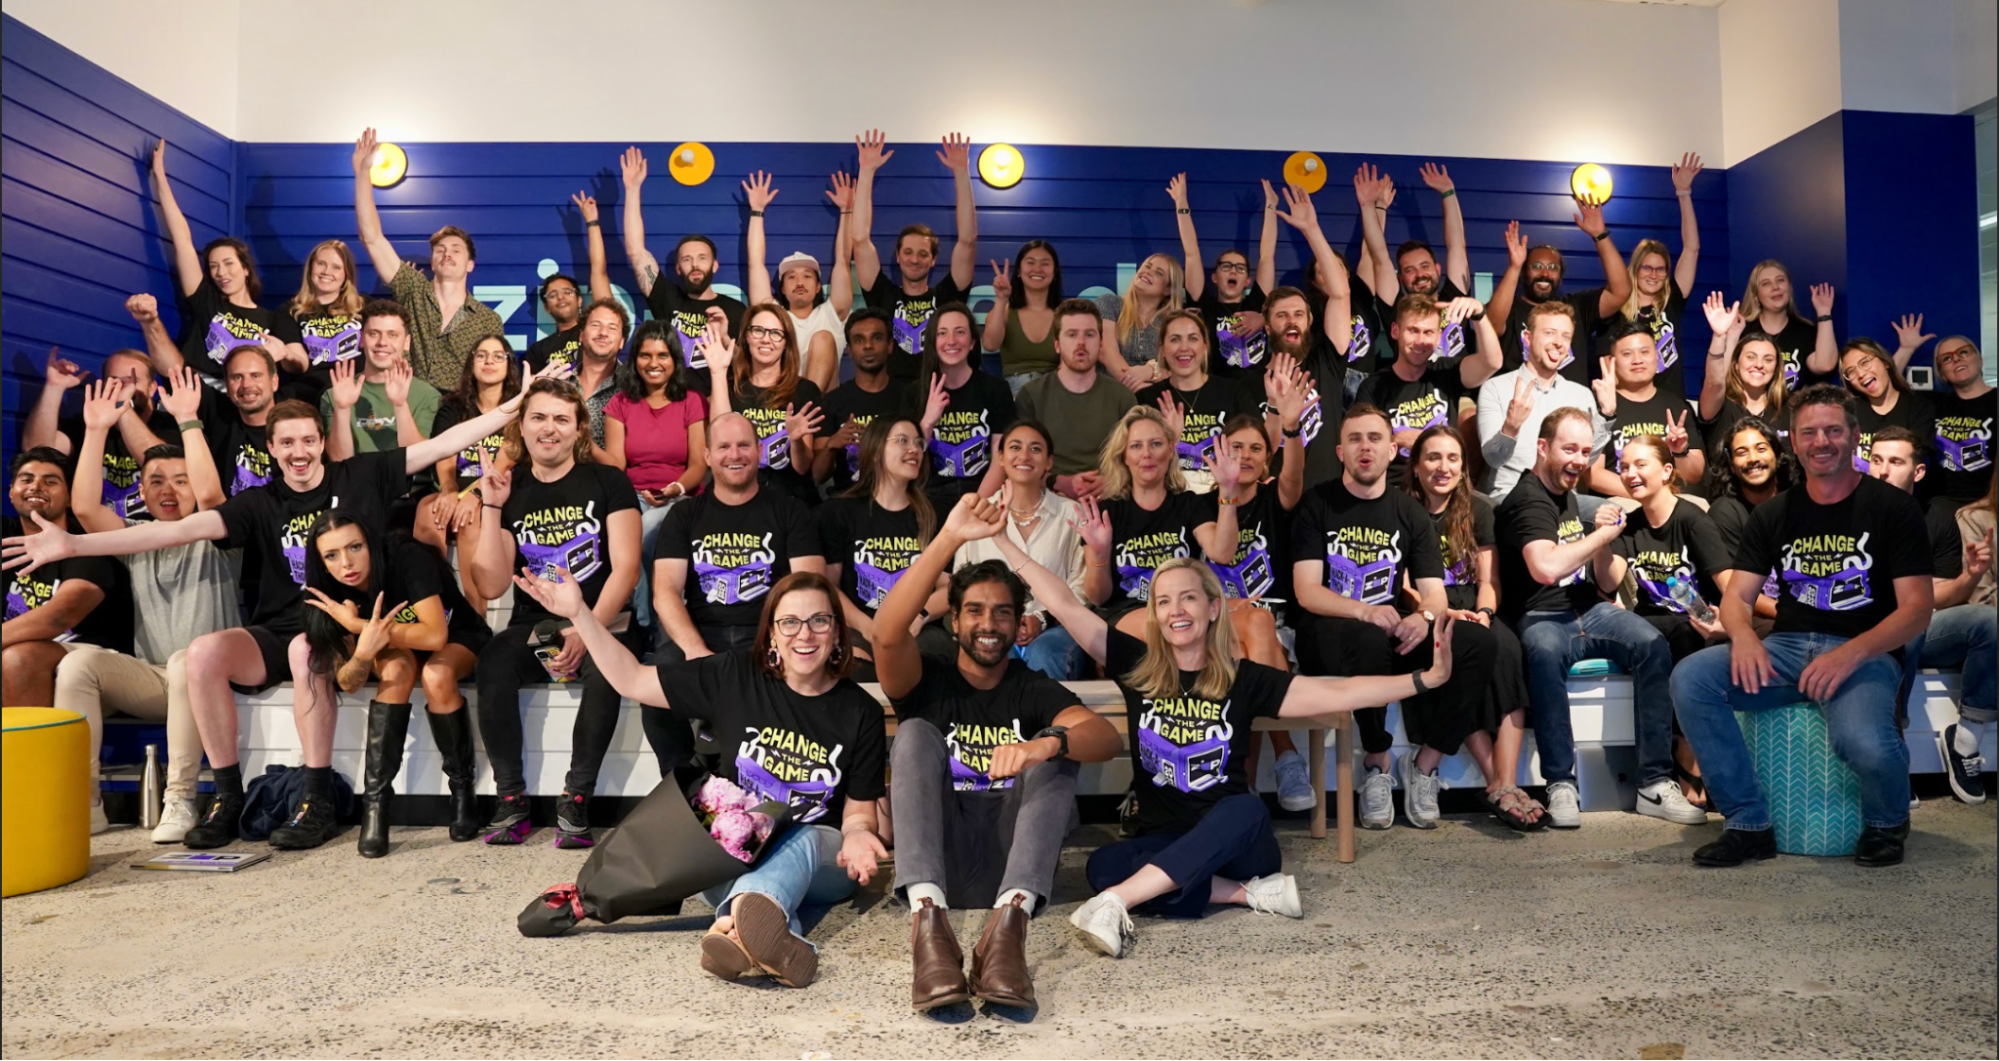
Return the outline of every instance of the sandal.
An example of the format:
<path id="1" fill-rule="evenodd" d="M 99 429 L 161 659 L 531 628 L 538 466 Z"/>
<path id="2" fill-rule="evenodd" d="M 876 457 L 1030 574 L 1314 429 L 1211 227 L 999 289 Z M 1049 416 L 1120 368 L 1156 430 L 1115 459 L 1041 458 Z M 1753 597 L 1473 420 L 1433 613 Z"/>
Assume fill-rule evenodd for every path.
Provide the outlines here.
<path id="1" fill-rule="evenodd" d="M 1514 830 L 1525 832 L 1542 830 L 1546 825 L 1545 808 L 1516 786 L 1509 786 L 1486 793 L 1486 800 L 1489 810 L 1503 823 Z M 1538 811 L 1539 817 L 1533 816 Z"/>
<path id="2" fill-rule="evenodd" d="M 723 980 L 732 981 L 763 976 L 764 972 L 755 962 L 739 941 L 725 931 L 711 927 L 702 939 L 700 965 L 703 970 Z"/>
<path id="3" fill-rule="evenodd" d="M 1685 797 L 1690 804 L 1701 810 L 1711 810 L 1702 777 L 1675 763 L 1671 775 L 1674 781 L 1679 784 Z"/>

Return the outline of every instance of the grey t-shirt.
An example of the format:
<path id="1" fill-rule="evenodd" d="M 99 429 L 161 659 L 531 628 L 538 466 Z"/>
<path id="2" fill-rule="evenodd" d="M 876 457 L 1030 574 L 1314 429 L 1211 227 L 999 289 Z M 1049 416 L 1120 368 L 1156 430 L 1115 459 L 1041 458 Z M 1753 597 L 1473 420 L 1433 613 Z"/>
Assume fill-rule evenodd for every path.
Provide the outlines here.
<path id="1" fill-rule="evenodd" d="M 1054 472 L 1061 476 L 1097 469 L 1102 445 L 1125 412 L 1138 402 L 1130 390 L 1100 370 L 1091 389 L 1079 395 L 1066 389 L 1057 371 L 1046 374 L 1024 386 L 1014 400 L 1018 417 L 1038 421 L 1052 434 Z"/>
<path id="2" fill-rule="evenodd" d="M 242 552 L 223 550 L 210 540 L 197 542 L 121 557 L 131 574 L 134 656 L 158 666 L 165 666 L 169 657 L 202 635 L 243 625 L 236 587 Z M 136 521 L 126 520 L 127 526 L 138 525 Z"/>

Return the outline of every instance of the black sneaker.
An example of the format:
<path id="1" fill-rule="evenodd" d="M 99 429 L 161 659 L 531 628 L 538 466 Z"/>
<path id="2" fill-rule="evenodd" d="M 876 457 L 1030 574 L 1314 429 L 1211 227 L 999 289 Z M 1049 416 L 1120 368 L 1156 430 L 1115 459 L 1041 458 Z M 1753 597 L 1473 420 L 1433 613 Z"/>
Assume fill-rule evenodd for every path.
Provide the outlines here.
<path id="1" fill-rule="evenodd" d="M 273 848 L 285 850 L 301 850 L 315 848 L 336 837 L 341 831 L 335 812 L 334 801 L 330 793 L 307 793 L 301 800 L 291 819 L 284 825 L 272 831 L 269 841 Z"/>
<path id="2" fill-rule="evenodd" d="M 525 794 L 503 795 L 498 798 L 490 830 L 484 835 L 483 842 L 490 845 L 517 845 L 523 843 L 532 830 L 528 799 Z"/>
<path id="3" fill-rule="evenodd" d="M 585 794 L 565 789 L 557 804 L 557 833 L 554 845 L 560 849 L 586 849 L 594 846 L 594 839 L 589 822 L 587 804 L 588 798 Z"/>
<path id="4" fill-rule="evenodd" d="M 1962 802 L 1974 805 L 1983 803 L 1987 796 L 1982 778 L 1983 764 L 1982 756 L 1975 752 L 1968 756 L 1956 752 L 1956 739 L 1961 726 L 1953 722 L 1939 736 L 1940 753 L 1946 766 L 1946 774 L 1953 794 Z"/>
<path id="5" fill-rule="evenodd" d="M 1862 867 L 1877 868 L 1898 865 L 1904 860 L 1905 842 L 1909 832 L 1909 823 L 1905 821 L 1898 826 L 1885 828 L 1871 826 L 1864 828 L 1857 841 L 1855 852 L 1855 862 Z"/>
<path id="6" fill-rule="evenodd" d="M 239 823 L 244 805 L 243 796 L 232 799 L 218 796 L 211 803 L 207 813 L 199 824 L 188 830 L 181 842 L 184 847 L 197 850 L 223 848 L 240 839 Z"/>
<path id="7" fill-rule="evenodd" d="M 1773 828 L 1759 830 L 1724 829 L 1720 839 L 1696 850 L 1692 858 L 1697 865 L 1709 867 L 1734 867 L 1751 860 L 1765 860 L 1774 858 L 1777 853 Z"/>

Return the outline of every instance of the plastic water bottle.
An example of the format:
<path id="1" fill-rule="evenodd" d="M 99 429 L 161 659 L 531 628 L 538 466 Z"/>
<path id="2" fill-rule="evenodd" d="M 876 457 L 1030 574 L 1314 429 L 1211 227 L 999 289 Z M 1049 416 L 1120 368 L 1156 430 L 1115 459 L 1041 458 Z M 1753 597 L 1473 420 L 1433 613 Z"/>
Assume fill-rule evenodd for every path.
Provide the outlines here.
<path id="1" fill-rule="evenodd" d="M 1713 610 L 1690 584 L 1676 576 L 1669 576 L 1666 584 L 1669 595 L 1686 613 L 1704 623 L 1714 623 L 1716 618 Z"/>

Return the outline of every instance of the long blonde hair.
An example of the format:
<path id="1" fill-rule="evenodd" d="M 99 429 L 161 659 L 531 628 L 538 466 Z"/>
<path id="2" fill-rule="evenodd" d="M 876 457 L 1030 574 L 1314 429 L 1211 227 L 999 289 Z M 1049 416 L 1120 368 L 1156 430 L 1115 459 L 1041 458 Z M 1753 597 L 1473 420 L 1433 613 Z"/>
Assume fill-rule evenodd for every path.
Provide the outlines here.
<path id="1" fill-rule="evenodd" d="M 1138 332 L 1152 325 L 1160 318 L 1156 315 L 1153 320 L 1142 320 L 1135 289 L 1137 273 L 1124 291 L 1117 326 L 1118 340 L 1121 348 L 1128 349 Z M 1140 270 L 1156 259 L 1163 263 L 1168 276 L 1166 297 L 1159 314 L 1180 310 L 1183 305 L 1185 282 L 1183 267 L 1179 261 L 1166 254 L 1153 254 L 1140 263 Z"/>
<path id="2" fill-rule="evenodd" d="M 1177 661 L 1163 636 L 1155 608 L 1148 602 L 1144 638 L 1146 654 L 1134 668 L 1118 680 L 1144 696 L 1156 698 L 1189 694 L 1217 702 L 1227 697 L 1238 669 L 1232 650 L 1234 636 L 1225 594 L 1216 574 L 1204 560 L 1188 557 L 1169 559 L 1154 571 L 1153 584 L 1169 572 L 1186 569 L 1195 572 L 1208 603 L 1222 603 L 1219 613 L 1209 625 L 1204 638 L 1205 660 L 1191 689 L 1182 689 Z"/>
<path id="3" fill-rule="evenodd" d="M 1148 421 L 1157 426 L 1173 451 L 1169 456 L 1168 467 L 1164 485 L 1169 493 L 1181 493 L 1187 489 L 1185 479 L 1179 467 L 1177 441 L 1164 416 L 1157 408 L 1137 404 L 1126 411 L 1105 441 L 1100 454 L 1099 471 L 1102 482 L 1102 497 L 1109 499 L 1129 497 L 1132 485 L 1132 477 L 1124 458 L 1132 426 L 1141 421 Z"/>
<path id="4" fill-rule="evenodd" d="M 299 293 L 284 307 L 288 315 L 296 319 L 323 314 L 353 318 L 359 315 L 364 303 L 355 283 L 355 261 L 348 245 L 340 239 L 329 239 L 318 243 L 306 257 Z M 312 263 L 321 252 L 328 249 L 334 250 L 342 263 L 344 275 L 341 288 L 331 302 L 322 303 L 311 284 Z"/>
<path id="5" fill-rule="evenodd" d="M 1791 287 L 1790 304 L 1783 308 L 1793 320 L 1805 320 L 1797 309 L 1797 294 L 1796 283 L 1787 267 L 1775 259 L 1766 259 L 1754 266 L 1749 275 L 1741 305 L 1740 316 L 1743 321 L 1752 322 L 1758 320 L 1764 309 L 1757 294 L 1757 281 L 1766 269 L 1774 269 L 1784 274 Z"/>
<path id="6" fill-rule="evenodd" d="M 1666 261 L 1668 273 L 1665 287 L 1660 296 L 1658 309 L 1662 314 L 1673 292 L 1676 280 L 1672 273 L 1675 263 L 1666 246 L 1660 240 L 1646 239 L 1640 241 L 1633 249 L 1628 262 L 1628 269 L 1631 291 L 1620 311 L 1627 321 L 1636 321 L 1641 305 L 1642 296 L 1639 287 L 1639 268 L 1644 259 L 1653 254 L 1658 254 Z"/>

